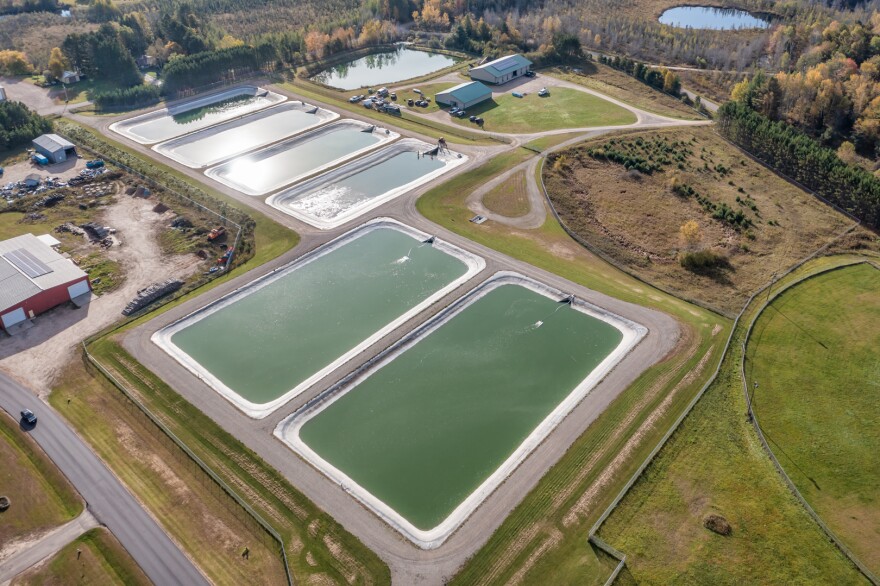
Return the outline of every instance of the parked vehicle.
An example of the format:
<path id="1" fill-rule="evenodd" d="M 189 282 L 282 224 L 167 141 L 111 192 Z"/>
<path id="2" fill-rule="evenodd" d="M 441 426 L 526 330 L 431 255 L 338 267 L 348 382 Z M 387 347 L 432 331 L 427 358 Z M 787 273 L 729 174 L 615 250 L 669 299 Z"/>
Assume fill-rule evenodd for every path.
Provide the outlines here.
<path id="1" fill-rule="evenodd" d="M 374 104 L 374 103 L 373 99 L 368 99 L 363 102 L 363 106 L 366 108 L 372 108 Z"/>
<path id="2" fill-rule="evenodd" d="M 95 169 L 104 167 L 105 164 L 103 160 L 99 159 L 95 159 L 87 162 L 85 166 L 89 169 Z"/>
<path id="3" fill-rule="evenodd" d="M 476 124 L 482 127 L 484 123 L 484 119 L 480 117 L 477 117 L 475 121 Z"/>
<path id="4" fill-rule="evenodd" d="M 472 115 L 469 117 L 469 121 L 473 123 L 474 122 L 476 122 L 477 118 L 475 115 Z"/>
<path id="5" fill-rule="evenodd" d="M 382 87 L 376 92 L 378 96 L 383 97 L 387 96 L 389 94 L 389 90 L 385 87 Z"/>
<path id="6" fill-rule="evenodd" d="M 356 103 L 360 101 L 362 99 L 361 96 L 357 95 L 353 96 L 349 99 L 350 104 L 351 103 Z"/>
<path id="7" fill-rule="evenodd" d="M 543 87 L 539 90 L 538 95 L 538 96 L 543 97 L 549 96 L 549 91 L 544 87 Z"/>
<path id="8" fill-rule="evenodd" d="M 466 111 L 464 110 L 459 110 L 459 111 L 455 113 L 455 116 L 459 118 L 464 118 L 466 115 Z"/>
<path id="9" fill-rule="evenodd" d="M 208 241 L 213 241 L 217 239 L 226 233 L 226 227 L 220 226 L 211 230 L 208 236 Z"/>
<path id="10" fill-rule="evenodd" d="M 413 99 L 408 99 L 407 101 L 407 105 L 411 107 L 413 107 L 415 102 L 414 101 Z"/>
<path id="11" fill-rule="evenodd" d="M 524 94 L 519 92 L 512 92 L 513 97 L 522 98 L 524 97 Z"/>
<path id="12" fill-rule="evenodd" d="M 533 78 L 536 77 L 536 73 L 534 71 L 528 70 L 524 75 L 527 77 Z"/>
<path id="13" fill-rule="evenodd" d="M 421 95 L 422 93 L 422 91 L 418 89 L 413 89 L 412 91 L 417 94 Z"/>
<path id="14" fill-rule="evenodd" d="M 459 108 L 456 106 L 452 106 L 454 107 L 450 108 L 449 113 L 450 115 L 454 115 L 458 112 Z"/>
<path id="15" fill-rule="evenodd" d="M 35 153 L 33 156 L 34 163 L 35 162 L 40 165 L 47 165 L 49 164 L 49 160 L 43 155 L 39 153 Z"/>
<path id="16" fill-rule="evenodd" d="M 393 92 L 389 94 L 391 95 L 390 96 L 391 100 L 396 101 L 397 99 L 397 94 Z"/>

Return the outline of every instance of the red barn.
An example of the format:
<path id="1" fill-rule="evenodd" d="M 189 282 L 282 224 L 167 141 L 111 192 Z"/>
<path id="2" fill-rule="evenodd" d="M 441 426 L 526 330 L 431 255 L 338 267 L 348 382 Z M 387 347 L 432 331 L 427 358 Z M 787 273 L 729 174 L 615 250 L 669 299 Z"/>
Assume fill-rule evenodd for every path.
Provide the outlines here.
<path id="1" fill-rule="evenodd" d="M 11 327 L 72 299 L 88 294 L 92 290 L 88 275 L 68 259 L 59 254 L 48 244 L 31 233 L 0 242 L 0 329 L 7 330 Z"/>

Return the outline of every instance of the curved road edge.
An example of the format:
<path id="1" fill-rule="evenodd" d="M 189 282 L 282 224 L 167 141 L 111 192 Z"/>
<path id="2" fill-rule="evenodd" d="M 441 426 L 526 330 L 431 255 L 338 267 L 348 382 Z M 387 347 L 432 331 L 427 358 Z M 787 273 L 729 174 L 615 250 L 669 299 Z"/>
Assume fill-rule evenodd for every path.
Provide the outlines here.
<path id="1" fill-rule="evenodd" d="M 208 581 L 190 559 L 185 555 L 119 480 L 52 407 L 40 402 L 38 412 L 39 422 L 29 433 L 85 499 L 89 511 L 112 532 L 152 582 L 156 584 L 207 585 Z M 0 372 L 0 407 L 18 421 L 20 409 L 31 407 L 39 400 L 33 393 L 4 374 Z"/>

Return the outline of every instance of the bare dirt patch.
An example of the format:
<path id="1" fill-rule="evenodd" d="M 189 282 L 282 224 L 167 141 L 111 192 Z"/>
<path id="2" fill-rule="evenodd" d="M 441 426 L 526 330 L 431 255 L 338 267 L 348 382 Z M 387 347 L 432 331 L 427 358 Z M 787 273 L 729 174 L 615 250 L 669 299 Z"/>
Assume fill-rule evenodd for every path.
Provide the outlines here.
<path id="1" fill-rule="evenodd" d="M 685 298 L 698 300 L 727 314 L 734 314 L 749 295 L 766 282 L 835 237 L 852 222 L 758 164 L 706 127 L 647 132 L 634 132 L 589 142 L 552 156 L 544 171 L 548 192 L 561 217 L 572 230 L 642 278 Z M 680 265 L 684 253 L 706 249 L 724 260 L 714 269 L 702 271 L 688 270 Z M 680 228 L 691 220 L 698 225 L 698 237 L 692 242 L 683 241 Z M 728 209 L 727 217 L 719 218 Z"/>
<path id="2" fill-rule="evenodd" d="M 4 341 L 0 354 L 0 368 L 42 395 L 47 394 L 60 371 L 73 355 L 80 340 L 121 318 L 121 311 L 138 290 L 154 282 L 170 278 L 185 278 L 194 273 L 202 262 L 194 255 L 169 256 L 163 253 L 157 242 L 157 233 L 165 229 L 174 213 L 157 214 L 152 211 L 154 201 L 120 195 L 113 205 L 108 206 L 101 217 L 103 224 L 117 228 L 116 237 L 120 244 L 111 248 L 105 256 L 123 268 L 125 280 L 115 291 L 101 296 L 82 308 L 74 309 L 67 305 L 60 306 L 36 318 L 32 328 Z"/>

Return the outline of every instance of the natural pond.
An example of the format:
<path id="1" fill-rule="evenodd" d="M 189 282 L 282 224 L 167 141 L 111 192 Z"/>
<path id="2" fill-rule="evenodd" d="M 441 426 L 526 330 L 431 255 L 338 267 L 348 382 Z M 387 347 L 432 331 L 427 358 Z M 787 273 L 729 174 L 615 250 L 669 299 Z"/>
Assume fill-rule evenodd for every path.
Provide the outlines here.
<path id="1" fill-rule="evenodd" d="M 683 28 L 711 30 L 729 30 L 766 28 L 770 26 L 769 22 L 746 11 L 736 9 L 701 6 L 683 6 L 665 10 L 658 20 L 662 24 Z"/>

